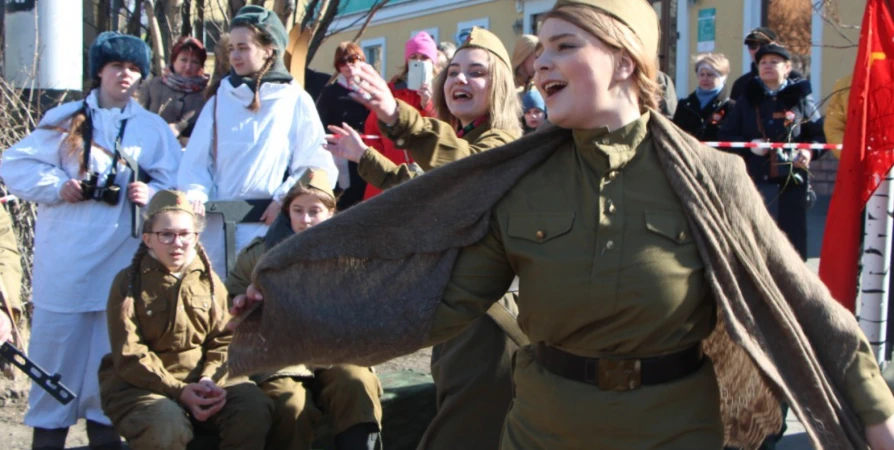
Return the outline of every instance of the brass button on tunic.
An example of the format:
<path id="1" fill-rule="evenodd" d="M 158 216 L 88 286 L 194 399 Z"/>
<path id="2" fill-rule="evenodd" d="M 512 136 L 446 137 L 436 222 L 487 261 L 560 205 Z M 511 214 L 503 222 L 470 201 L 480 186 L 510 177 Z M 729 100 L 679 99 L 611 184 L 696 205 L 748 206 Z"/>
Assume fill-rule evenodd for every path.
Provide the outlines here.
<path id="1" fill-rule="evenodd" d="M 548 160 L 521 179 L 494 210 L 490 232 L 482 241 L 461 251 L 433 324 L 431 338 L 435 341 L 446 338 L 465 322 L 482 313 L 505 291 L 515 274 L 519 275 L 519 324 L 532 342 L 543 342 L 581 356 L 648 357 L 682 350 L 707 338 L 715 325 L 715 305 L 704 279 L 703 266 L 680 204 L 661 167 L 646 128 L 649 115 L 610 133 L 606 129 L 575 133 L 575 145 L 558 150 Z M 646 386 L 626 393 L 611 392 L 551 374 L 534 361 L 531 348 L 523 348 L 517 356 L 515 372 L 516 397 L 506 423 L 503 439 L 503 449 L 640 448 L 668 449 L 691 448 L 721 448 L 723 436 L 716 379 L 709 361 L 695 374 L 666 384 Z"/>

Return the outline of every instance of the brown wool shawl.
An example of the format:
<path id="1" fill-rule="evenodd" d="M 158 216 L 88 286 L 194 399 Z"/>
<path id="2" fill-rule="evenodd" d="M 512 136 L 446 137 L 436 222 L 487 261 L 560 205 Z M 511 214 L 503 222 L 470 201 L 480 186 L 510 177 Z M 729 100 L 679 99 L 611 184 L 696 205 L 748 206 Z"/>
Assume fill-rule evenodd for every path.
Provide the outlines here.
<path id="1" fill-rule="evenodd" d="M 255 270 L 255 281 L 265 297 L 264 306 L 249 316 L 238 328 L 229 351 L 229 368 L 241 374 L 299 363 L 315 364 L 352 363 L 371 366 L 422 348 L 460 248 L 479 242 L 487 231 L 493 207 L 528 171 L 573 140 L 570 131 L 550 125 L 513 143 L 446 165 L 359 205 L 278 245 L 266 254 Z M 716 365 L 727 445 L 755 449 L 766 434 L 777 432 L 782 421 L 777 398 L 785 398 L 804 425 L 815 449 L 866 449 L 861 424 L 842 396 L 846 370 L 853 362 L 862 335 L 852 314 L 836 303 L 820 280 L 809 270 L 770 217 L 740 158 L 702 145 L 659 114 L 652 111 L 649 127 L 660 161 L 687 214 L 704 264 L 706 277 L 718 305 L 719 325 L 703 346 Z"/>

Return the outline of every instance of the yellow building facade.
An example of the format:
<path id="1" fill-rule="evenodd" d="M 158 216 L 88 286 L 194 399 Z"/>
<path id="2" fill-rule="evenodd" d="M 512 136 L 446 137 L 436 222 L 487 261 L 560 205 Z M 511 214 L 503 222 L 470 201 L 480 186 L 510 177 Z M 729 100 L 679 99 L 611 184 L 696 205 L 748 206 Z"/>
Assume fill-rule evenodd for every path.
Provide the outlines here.
<path id="1" fill-rule="evenodd" d="M 802 3 L 795 13 L 802 15 L 799 29 L 806 58 L 803 72 L 810 75 L 816 99 L 820 101 L 830 94 L 836 79 L 852 72 L 859 36 L 859 31 L 866 0 L 839 0 L 834 11 L 815 9 L 812 0 L 650 0 L 661 18 L 664 40 L 660 54 L 662 68 L 675 80 L 679 97 L 684 97 L 695 88 L 696 80 L 691 61 L 702 49 L 725 54 L 731 61 L 731 81 L 750 68 L 750 57 L 743 43 L 745 35 L 757 26 L 774 26 L 773 20 L 780 21 L 778 11 Z M 463 31 L 475 25 L 485 27 L 502 39 L 510 53 L 517 37 L 524 33 L 536 33 L 542 14 L 554 6 L 555 0 L 393 0 L 389 5 L 379 10 L 358 42 L 375 65 L 387 79 L 402 69 L 405 43 L 417 31 L 427 31 L 438 41 L 456 42 Z M 327 38 L 310 65 L 314 70 L 333 73 L 332 60 L 334 51 L 339 42 L 353 39 L 362 24 L 366 9 L 349 10 L 332 23 L 330 30 L 344 30 Z M 348 0 L 347 5 L 357 2 L 362 4 L 364 0 Z M 790 23 L 781 23 L 778 27 L 785 28 Z"/>

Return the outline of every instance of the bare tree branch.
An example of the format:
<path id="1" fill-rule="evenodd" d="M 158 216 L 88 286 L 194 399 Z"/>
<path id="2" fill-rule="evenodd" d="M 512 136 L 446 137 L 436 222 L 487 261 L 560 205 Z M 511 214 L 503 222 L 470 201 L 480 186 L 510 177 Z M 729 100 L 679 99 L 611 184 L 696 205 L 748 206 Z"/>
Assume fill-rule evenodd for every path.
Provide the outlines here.
<path id="1" fill-rule="evenodd" d="M 162 39 L 161 32 L 155 12 L 155 0 L 145 0 L 144 5 L 144 9 L 146 13 L 153 45 L 153 57 L 157 71 L 156 73 L 160 74 L 165 67 L 165 52 Z"/>
<path id="2" fill-rule="evenodd" d="M 364 23 L 358 31 L 354 38 L 353 37 L 352 42 L 357 42 L 365 31 L 375 14 L 382 8 L 388 4 L 390 0 L 381 0 L 372 7 L 367 15 Z"/>

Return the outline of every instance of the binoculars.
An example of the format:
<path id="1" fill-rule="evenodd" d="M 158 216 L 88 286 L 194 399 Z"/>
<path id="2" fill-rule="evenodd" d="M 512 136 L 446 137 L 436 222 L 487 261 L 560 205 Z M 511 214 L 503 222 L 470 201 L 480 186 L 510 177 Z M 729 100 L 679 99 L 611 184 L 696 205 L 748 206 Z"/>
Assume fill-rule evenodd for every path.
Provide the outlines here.
<path id="1" fill-rule="evenodd" d="M 81 180 L 80 185 L 85 199 L 90 199 L 106 203 L 110 205 L 117 205 L 120 200 L 121 188 L 110 180 L 106 186 L 98 186 L 99 175 L 96 173 L 91 173 L 86 180 Z"/>

